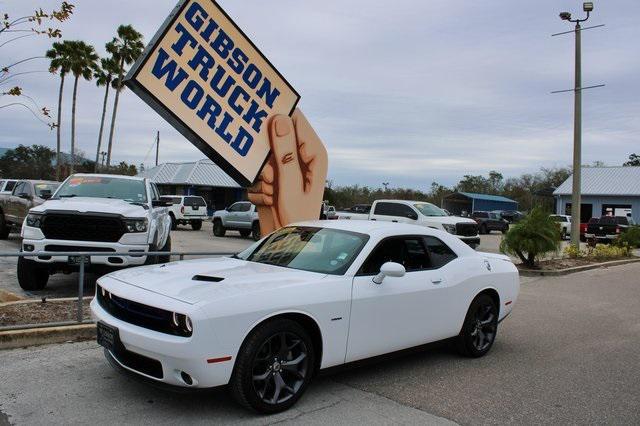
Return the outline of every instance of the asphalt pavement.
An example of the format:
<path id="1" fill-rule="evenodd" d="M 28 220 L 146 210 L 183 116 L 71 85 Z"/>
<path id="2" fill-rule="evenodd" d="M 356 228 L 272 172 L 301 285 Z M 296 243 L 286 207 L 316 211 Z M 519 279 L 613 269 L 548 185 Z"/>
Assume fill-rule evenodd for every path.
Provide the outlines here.
<path id="1" fill-rule="evenodd" d="M 165 424 L 205 423 L 214 424 L 269 424 L 281 422 L 295 424 L 441 424 L 447 419 L 465 425 L 492 424 L 640 424 L 640 264 L 630 264 L 613 268 L 593 270 L 562 277 L 524 278 L 519 299 L 512 314 L 500 326 L 496 343 L 489 355 L 480 359 L 462 359 L 446 344 L 436 344 L 414 354 L 385 358 L 376 362 L 329 374 L 314 382 L 300 404 L 288 412 L 268 417 L 256 416 L 236 406 L 222 389 L 194 395 L 176 395 L 141 384 L 112 370 L 103 358 L 101 350 L 93 341 L 0 352 L 0 424 Z"/>

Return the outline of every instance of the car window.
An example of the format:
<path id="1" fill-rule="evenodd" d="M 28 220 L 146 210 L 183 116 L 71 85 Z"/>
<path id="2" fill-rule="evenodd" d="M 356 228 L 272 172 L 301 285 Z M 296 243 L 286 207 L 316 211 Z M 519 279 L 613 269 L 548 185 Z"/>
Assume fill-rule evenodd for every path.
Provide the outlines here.
<path id="1" fill-rule="evenodd" d="M 442 209 L 430 203 L 417 203 L 413 206 L 425 216 L 432 217 L 438 217 L 447 216 L 447 213 Z"/>
<path id="2" fill-rule="evenodd" d="M 160 195 L 158 190 L 155 184 L 151 182 L 150 187 L 151 193 L 151 197 L 152 201 L 159 201 L 160 199 Z"/>
<path id="3" fill-rule="evenodd" d="M 499 219 L 498 215 L 494 213 L 490 213 L 489 216 L 492 219 Z"/>
<path id="4" fill-rule="evenodd" d="M 120 199 L 130 202 L 147 202 L 147 197 L 145 184 L 143 180 L 138 180 L 107 176 L 73 176 L 61 185 L 54 198 L 87 197 Z"/>
<path id="5" fill-rule="evenodd" d="M 179 197 L 175 197 L 161 196 L 161 200 L 172 204 L 181 204 L 182 199 Z"/>
<path id="6" fill-rule="evenodd" d="M 421 237 L 417 236 L 411 236 L 407 237 L 395 237 L 386 239 L 380 243 L 378 245 L 369 256 L 360 269 L 358 275 L 374 275 L 378 274 L 382 265 L 387 262 L 394 262 L 403 265 L 408 272 L 429 269 L 429 258 L 425 246 Z"/>
<path id="7" fill-rule="evenodd" d="M 18 182 L 13 189 L 13 195 L 20 195 L 20 194 L 25 192 L 24 189 L 25 183 L 23 182 Z"/>
<path id="8" fill-rule="evenodd" d="M 50 196 L 53 194 L 59 185 L 58 183 L 37 183 L 33 185 L 37 196 L 41 198 L 42 198 L 43 194 Z"/>
<path id="9" fill-rule="evenodd" d="M 12 191 L 16 184 L 16 181 L 13 181 L 9 180 L 8 182 L 7 180 L 6 187 L 3 189 L 6 191 Z"/>
<path id="10" fill-rule="evenodd" d="M 238 211 L 241 212 L 248 212 L 251 208 L 251 203 L 237 203 L 239 204 L 239 208 Z"/>
<path id="11" fill-rule="evenodd" d="M 472 215 L 472 217 L 477 218 L 488 218 L 489 216 L 490 215 L 486 212 L 474 212 Z"/>
<path id="12" fill-rule="evenodd" d="M 629 225 L 629 223 L 626 217 L 616 217 L 618 225 Z"/>
<path id="13" fill-rule="evenodd" d="M 404 204 L 399 203 L 395 203 L 381 202 L 382 203 L 377 203 L 374 212 L 375 215 L 389 216 L 400 217 L 417 218 L 417 214 L 408 206 Z"/>
<path id="14" fill-rule="evenodd" d="M 206 202 L 205 201 L 202 197 L 190 196 L 189 197 L 185 197 L 184 201 L 184 205 L 187 206 L 206 206 Z"/>
<path id="15" fill-rule="evenodd" d="M 440 268 L 453 260 L 457 257 L 455 253 L 443 242 L 439 239 L 435 237 L 430 236 L 426 236 L 424 239 L 429 254 L 430 266 L 432 269 L 436 269 Z"/>

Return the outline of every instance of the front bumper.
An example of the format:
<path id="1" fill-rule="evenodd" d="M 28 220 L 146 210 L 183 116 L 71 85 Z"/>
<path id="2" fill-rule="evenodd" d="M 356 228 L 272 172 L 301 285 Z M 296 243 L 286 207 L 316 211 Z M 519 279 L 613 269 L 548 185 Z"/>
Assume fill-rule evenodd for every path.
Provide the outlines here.
<path id="1" fill-rule="evenodd" d="M 199 316 L 199 311 L 188 305 L 180 306 L 180 310 L 193 309 L 187 313 L 194 323 L 194 334 L 190 337 L 181 337 L 151 330 L 122 321 L 109 314 L 98 302 L 96 297 L 91 302 L 92 317 L 96 320 L 118 329 L 119 339 L 126 351 L 146 358 L 161 365 L 162 377 L 156 377 L 146 374 L 127 362 L 124 356 L 108 351 L 109 356 L 123 369 L 152 381 L 185 388 L 208 388 L 226 385 L 229 381 L 233 367 L 233 359 L 220 362 L 211 362 L 211 360 L 223 359 L 228 356 L 214 349 L 220 347 L 214 334 Z M 175 301 L 145 290 L 134 288 L 127 285 L 127 298 L 167 310 L 177 309 Z M 123 294 L 118 289 L 123 283 L 113 280 L 101 279 L 100 285 L 114 294 Z M 191 385 L 184 380 L 183 372 L 191 378 Z M 110 285 L 106 285 L 108 280 Z"/>
<path id="2" fill-rule="evenodd" d="M 586 233 L 584 233 L 585 237 L 588 241 L 589 240 L 612 241 L 618 238 L 619 234 L 596 235 L 594 234 Z"/>
<path id="3" fill-rule="evenodd" d="M 23 239 L 23 249 L 26 245 L 33 246 L 33 249 L 28 251 L 39 252 L 48 251 L 47 247 L 55 246 L 57 251 L 65 251 L 70 252 L 83 251 L 87 252 L 109 250 L 115 252 L 132 252 L 132 256 L 127 256 L 111 255 L 106 251 L 104 256 L 91 256 L 90 265 L 101 265 L 120 268 L 123 267 L 144 265 L 147 256 L 133 254 L 133 252 L 143 252 L 149 250 L 149 245 L 94 242 L 62 240 L 37 240 Z M 68 263 L 68 256 L 54 256 L 47 257 L 33 257 L 32 260 L 44 264 Z M 63 248 L 69 247 L 68 251 Z"/>
<path id="4" fill-rule="evenodd" d="M 472 247 L 476 247 L 481 244 L 480 243 L 480 237 L 478 236 L 460 236 L 456 235 L 460 240 L 464 242 L 468 245 Z"/>

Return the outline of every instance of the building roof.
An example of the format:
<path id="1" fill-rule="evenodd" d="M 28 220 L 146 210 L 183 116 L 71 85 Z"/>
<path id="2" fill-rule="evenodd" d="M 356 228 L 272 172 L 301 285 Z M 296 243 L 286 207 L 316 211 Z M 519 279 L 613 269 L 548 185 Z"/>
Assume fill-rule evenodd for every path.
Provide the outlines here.
<path id="1" fill-rule="evenodd" d="M 465 192 L 457 192 L 450 195 L 460 194 L 469 198 L 476 200 L 494 201 L 501 202 L 518 203 L 513 200 L 503 196 L 484 194 Z"/>
<path id="2" fill-rule="evenodd" d="M 218 166 L 210 160 L 204 159 L 196 162 L 174 163 L 164 163 L 140 173 L 139 176 L 146 177 L 157 184 L 174 185 L 186 185 L 231 188 L 242 188 L 239 184 L 229 176 Z"/>
<path id="3" fill-rule="evenodd" d="M 640 167 L 620 167 L 582 167 L 581 172 L 581 195 L 625 196 L 640 196 Z M 572 192 L 572 175 L 554 191 L 554 195 L 570 195 Z"/>

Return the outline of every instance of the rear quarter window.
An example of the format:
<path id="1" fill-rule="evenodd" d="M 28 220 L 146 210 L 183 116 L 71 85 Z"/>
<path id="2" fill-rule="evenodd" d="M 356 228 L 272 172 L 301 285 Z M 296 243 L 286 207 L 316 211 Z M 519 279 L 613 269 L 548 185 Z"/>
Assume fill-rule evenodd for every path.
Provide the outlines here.
<path id="1" fill-rule="evenodd" d="M 206 203 L 204 199 L 200 197 L 185 197 L 184 201 L 184 205 L 187 206 L 206 206 Z"/>

